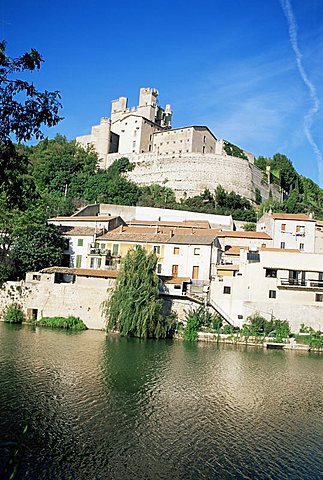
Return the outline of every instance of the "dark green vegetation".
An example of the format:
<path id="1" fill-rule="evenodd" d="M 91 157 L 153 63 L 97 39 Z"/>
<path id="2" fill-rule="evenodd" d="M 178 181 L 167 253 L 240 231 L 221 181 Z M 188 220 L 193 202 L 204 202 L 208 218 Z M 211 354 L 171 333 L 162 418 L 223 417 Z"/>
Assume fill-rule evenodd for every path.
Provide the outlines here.
<path id="1" fill-rule="evenodd" d="M 245 159 L 247 160 L 248 159 L 242 149 L 235 145 L 227 141 L 224 141 L 223 147 L 227 155 Z"/>
<path id="2" fill-rule="evenodd" d="M 248 337 L 267 336 L 274 338 L 278 342 L 282 342 L 291 335 L 290 327 L 288 321 L 279 320 L 273 318 L 270 322 L 256 312 L 254 315 L 247 317 L 247 322 L 244 324 L 241 332 L 244 337 Z"/>
<path id="3" fill-rule="evenodd" d="M 54 229 L 46 224 L 47 210 L 44 203 L 38 193 L 30 169 L 29 160 L 25 153 L 25 149 L 20 146 L 20 142 L 29 140 L 33 138 L 42 138 L 41 127 L 45 125 L 50 127 L 57 124 L 59 120 L 60 97 L 58 92 L 40 91 L 36 89 L 33 82 L 29 82 L 23 79 L 26 73 L 28 78 L 39 69 L 43 60 L 38 52 L 34 49 L 16 58 L 12 58 L 7 55 L 5 42 L 0 42 L 0 232 L 0 284 L 9 278 L 15 278 L 31 267 L 49 266 L 53 260 L 52 253 L 55 259 L 62 254 L 57 252 L 61 247 L 61 241 Z M 31 252 L 34 239 L 35 249 Z M 19 145 L 13 144 L 15 140 Z M 43 239 L 38 239 L 43 235 Z"/>
<path id="4" fill-rule="evenodd" d="M 277 185 L 281 190 L 285 200 L 281 202 L 274 201 L 270 199 L 264 202 L 260 208 L 260 213 L 269 208 L 276 212 L 297 213 L 305 213 L 314 212 L 316 218 L 323 219 L 323 191 L 316 183 L 309 179 L 298 174 L 293 166 L 291 161 L 284 155 L 280 154 L 275 154 L 272 158 L 258 157 L 255 162 L 256 166 L 263 170 L 264 174 L 264 182 L 268 182 L 268 175 L 265 167 L 270 166 L 270 182 Z"/>
<path id="5" fill-rule="evenodd" d="M 5 308 L 3 315 L 4 322 L 8 323 L 12 323 L 21 324 L 25 319 L 25 317 L 21 308 L 18 304 L 14 303 L 9 305 Z"/>
<path id="6" fill-rule="evenodd" d="M 191 309 L 187 314 L 185 319 L 186 323 L 184 330 L 183 328 L 184 339 L 192 342 L 198 340 L 198 332 L 207 332 L 211 333 L 235 335 L 241 337 L 247 338 L 252 337 L 270 337 L 277 342 L 284 342 L 291 334 L 289 322 L 280 320 L 274 318 L 269 321 L 257 313 L 251 316 L 247 317 L 246 322 L 241 329 L 227 324 L 223 324 L 222 318 L 218 315 L 212 314 L 202 305 L 196 309 Z M 316 332 L 316 340 L 318 336 L 318 332 Z"/>
<path id="7" fill-rule="evenodd" d="M 306 345 L 308 345 L 312 348 L 314 348 L 323 349 L 323 332 L 319 331 L 320 330 L 316 331 L 311 327 L 309 327 L 304 324 L 302 324 L 300 330 L 300 334 L 296 336 L 296 339 L 298 343 L 302 343 Z"/>
<path id="8" fill-rule="evenodd" d="M 87 328 L 83 321 L 78 317 L 70 316 L 66 317 L 62 317 L 56 316 L 58 317 L 44 317 L 39 320 L 35 320 L 31 321 L 34 325 L 47 327 L 54 328 L 59 328 L 63 329 L 79 331 L 86 330 Z"/>
<path id="9" fill-rule="evenodd" d="M 160 281 L 156 273 L 157 256 L 153 253 L 147 253 L 141 246 L 137 246 L 133 249 L 129 250 L 121 265 L 121 269 L 117 279 L 116 287 L 110 299 L 104 303 L 103 310 L 106 316 L 108 331 L 118 331 L 123 337 L 128 335 L 141 338 L 164 338 L 172 333 L 173 325 L 173 316 L 167 317 L 162 314 L 162 303 L 159 297 L 159 293 Z"/>
<path id="10" fill-rule="evenodd" d="M 188 341 L 193 342 L 197 340 L 198 336 L 198 332 L 206 328 L 210 329 L 213 331 L 220 332 L 222 325 L 222 319 L 218 315 L 212 314 L 210 312 L 203 304 L 196 309 L 190 309 L 186 315 L 186 325 L 184 329 L 184 339 Z"/>

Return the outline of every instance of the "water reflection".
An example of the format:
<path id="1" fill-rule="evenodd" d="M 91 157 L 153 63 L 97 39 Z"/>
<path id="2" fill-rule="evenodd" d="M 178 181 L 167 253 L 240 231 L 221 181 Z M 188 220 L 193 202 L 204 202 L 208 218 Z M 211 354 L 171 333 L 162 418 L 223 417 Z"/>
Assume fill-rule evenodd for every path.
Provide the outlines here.
<path id="1" fill-rule="evenodd" d="M 2 463 L 8 451 L 10 442 L 20 436 L 24 424 L 29 425 L 21 460 L 20 478 L 41 479 L 126 479 L 258 478 L 282 478 L 319 479 L 321 466 L 320 447 L 322 440 L 322 356 L 293 352 L 270 351 L 203 344 L 189 345 L 174 341 L 144 341 L 107 336 L 102 332 L 85 332 L 69 335 L 65 332 L 4 325 L 0 325 L 0 442 Z"/>

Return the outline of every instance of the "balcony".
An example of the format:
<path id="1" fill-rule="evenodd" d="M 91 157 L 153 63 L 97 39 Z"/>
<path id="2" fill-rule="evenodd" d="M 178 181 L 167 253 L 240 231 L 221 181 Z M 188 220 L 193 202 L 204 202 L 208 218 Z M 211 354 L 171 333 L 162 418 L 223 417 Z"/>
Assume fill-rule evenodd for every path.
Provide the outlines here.
<path id="1" fill-rule="evenodd" d="M 104 256 L 102 255 L 111 256 L 111 251 L 106 249 L 97 248 L 93 248 L 91 247 L 88 252 L 88 255 L 97 255 Z"/>
<path id="2" fill-rule="evenodd" d="M 281 278 L 279 281 L 278 288 L 304 289 L 308 289 L 319 290 L 323 289 L 323 280 L 313 279 L 299 279 Z"/>

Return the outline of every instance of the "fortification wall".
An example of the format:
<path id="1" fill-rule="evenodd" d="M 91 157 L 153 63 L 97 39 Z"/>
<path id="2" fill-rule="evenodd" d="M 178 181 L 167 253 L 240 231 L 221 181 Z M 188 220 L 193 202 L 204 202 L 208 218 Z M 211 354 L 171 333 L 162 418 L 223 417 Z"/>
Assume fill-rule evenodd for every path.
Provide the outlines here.
<path id="1" fill-rule="evenodd" d="M 198 195 L 208 188 L 211 192 L 220 184 L 226 191 L 233 191 L 253 201 L 255 200 L 255 191 L 258 187 L 264 201 L 268 198 L 270 188 L 264 180 L 263 172 L 247 160 L 226 155 L 208 154 L 183 154 L 175 156 L 163 156 L 152 153 L 137 154 L 126 154 L 128 159 L 135 164 L 135 169 L 128 174 L 130 179 L 140 185 L 160 184 L 173 189 L 177 199 Z M 101 168 L 106 168 L 123 155 L 109 154 Z M 272 187 L 273 198 L 279 198 L 279 193 Z"/>

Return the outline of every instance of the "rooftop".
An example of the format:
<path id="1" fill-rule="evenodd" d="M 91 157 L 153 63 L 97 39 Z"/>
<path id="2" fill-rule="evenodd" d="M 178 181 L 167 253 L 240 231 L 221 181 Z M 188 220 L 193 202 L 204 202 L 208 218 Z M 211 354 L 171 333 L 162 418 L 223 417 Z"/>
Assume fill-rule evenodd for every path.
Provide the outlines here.
<path id="1" fill-rule="evenodd" d="M 75 222 L 75 221 L 79 222 L 86 221 L 91 221 L 95 222 L 104 221 L 109 221 L 114 219 L 118 217 L 115 216 L 57 216 L 59 217 L 50 218 L 49 221 L 58 221 L 56 222 L 64 221 L 71 221 Z"/>
<path id="2" fill-rule="evenodd" d="M 242 232 L 244 231 L 218 231 L 217 237 L 222 237 L 242 238 L 251 239 L 257 239 L 272 240 L 271 236 L 264 232 L 248 231 Z"/>
<path id="3" fill-rule="evenodd" d="M 42 269 L 39 273 L 45 273 L 49 274 L 60 273 L 69 275 L 84 276 L 89 277 L 112 278 L 116 278 L 119 272 L 115 270 L 106 270 L 86 269 L 66 267 L 61 267 L 53 266 L 55 267 L 50 267 Z"/>
<path id="4" fill-rule="evenodd" d="M 200 245 L 208 245 L 213 243 L 215 235 L 211 234 L 207 235 L 205 234 L 201 235 L 198 233 L 189 233 L 186 231 L 180 231 L 176 230 L 173 232 L 169 231 L 165 233 L 156 232 L 156 228 L 142 227 L 120 227 L 100 237 L 100 240 L 113 241 L 120 241 L 138 243 L 158 243 Z M 208 230 L 202 230 L 204 234 L 212 229 Z"/>
<path id="5" fill-rule="evenodd" d="M 315 221 L 314 219 L 309 216 L 305 214 L 299 213 L 299 214 L 279 213 L 272 213 L 271 215 L 273 219 L 290 220 L 310 221 Z"/>
<path id="6" fill-rule="evenodd" d="M 102 230 L 98 230 L 97 228 L 93 227 L 89 227 L 77 226 L 73 227 L 69 226 L 61 226 L 60 229 L 61 234 L 67 236 L 92 236 L 95 234 L 100 235 L 102 232 Z"/>

